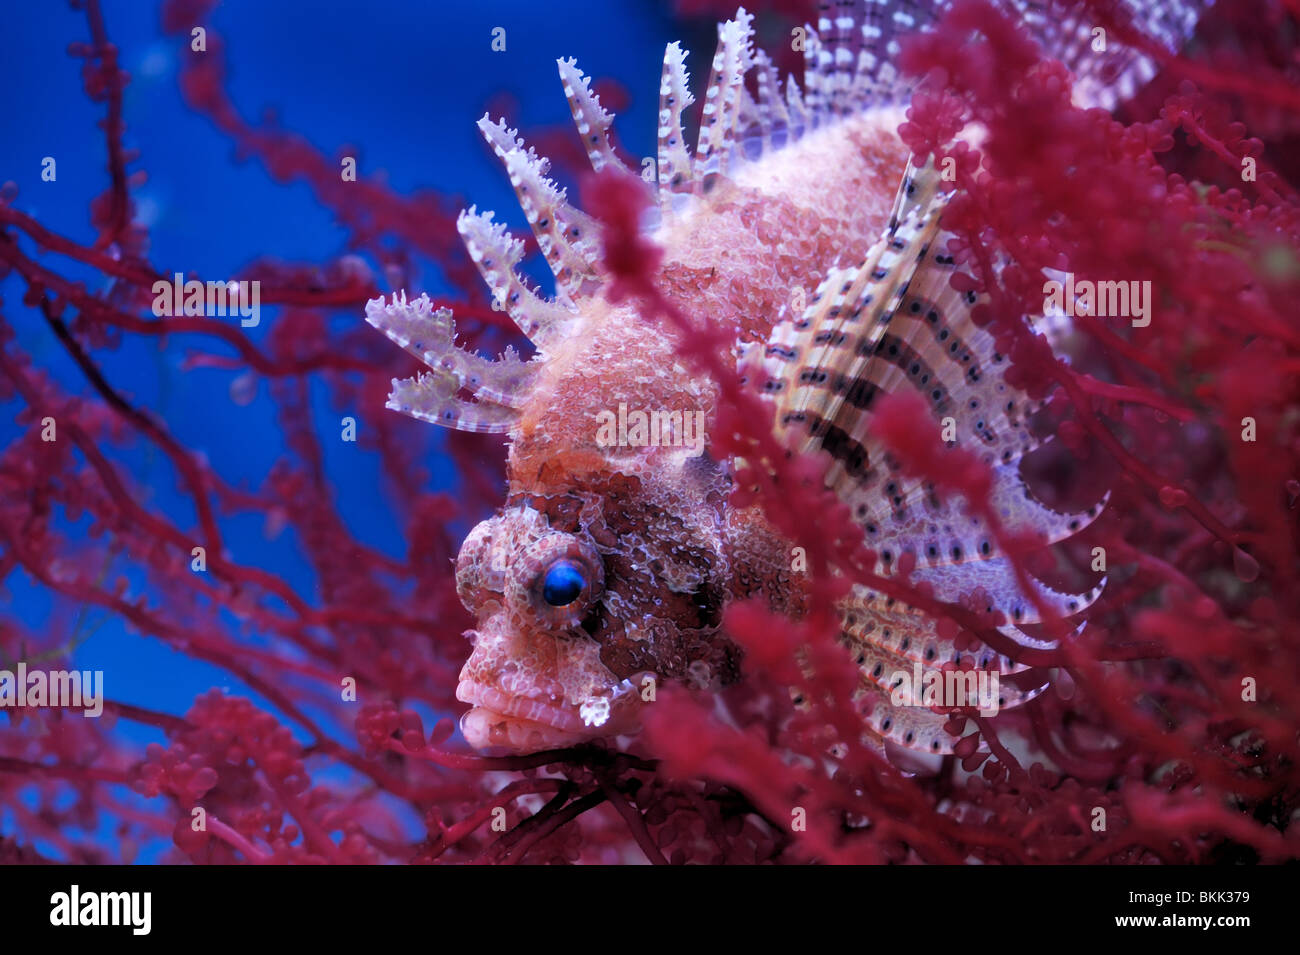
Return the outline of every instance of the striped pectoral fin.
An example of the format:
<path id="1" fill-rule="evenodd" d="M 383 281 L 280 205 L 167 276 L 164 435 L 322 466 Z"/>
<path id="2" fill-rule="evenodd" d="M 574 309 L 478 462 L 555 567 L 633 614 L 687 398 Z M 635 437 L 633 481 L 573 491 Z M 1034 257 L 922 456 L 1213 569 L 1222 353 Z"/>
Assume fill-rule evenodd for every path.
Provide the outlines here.
<path id="1" fill-rule="evenodd" d="M 794 446 L 805 453 L 823 445 L 823 439 L 816 431 L 817 423 L 833 419 L 828 407 L 837 400 L 860 401 L 862 396 L 854 390 L 853 356 L 846 349 L 861 337 L 862 313 L 871 304 L 869 275 L 882 250 L 874 249 L 867 262 L 860 269 L 832 269 L 803 313 L 773 328 L 766 350 L 764 391 L 776 399 L 777 431 L 802 431 L 802 439 Z"/>
<path id="2" fill-rule="evenodd" d="M 968 449 L 986 461 L 1012 464 L 1042 444 L 1029 427 L 1030 417 L 1044 405 L 1006 382 L 1007 360 L 993 345 L 991 335 L 971 322 L 971 309 L 983 302 L 976 293 L 958 293 L 949 283 L 952 273 L 945 255 L 939 252 L 936 267 L 916 276 L 890 322 L 890 327 L 876 340 L 872 377 L 880 389 L 891 393 L 914 389 L 925 401 L 945 442 Z"/>
<path id="3" fill-rule="evenodd" d="M 813 446 L 802 425 L 805 419 L 801 412 L 803 406 L 792 397 L 798 386 L 798 369 L 808 366 L 808 354 L 814 347 L 813 339 L 805 332 L 818 313 L 817 297 L 807 312 L 776 322 L 764 343 L 742 343 L 738 368 L 746 381 L 754 383 L 761 392 L 775 402 L 775 430 L 778 435 L 803 442 L 797 450 L 806 450 Z M 833 269 L 833 275 L 843 274 Z"/>
<path id="4" fill-rule="evenodd" d="M 881 741 L 886 740 L 910 750 L 938 755 L 950 755 L 961 740 L 947 731 L 945 725 L 950 718 L 919 706 L 897 706 L 893 704 L 890 693 L 864 681 L 854 695 L 854 702 L 869 733 Z M 976 751 L 986 751 L 987 745 L 980 741 Z"/>
<path id="5" fill-rule="evenodd" d="M 885 363 L 877 357 L 913 281 L 928 265 L 942 204 L 940 200 L 909 212 L 905 219 L 876 243 L 858 268 L 832 268 L 802 315 L 777 327 L 769 344 L 769 382 L 765 389 L 774 396 L 777 431 L 798 427 L 807 430 L 801 451 L 827 450 L 835 460 L 830 483 L 838 489 L 870 481 L 875 463 L 869 449 L 867 427 Z"/>
<path id="6" fill-rule="evenodd" d="M 1043 443 L 1029 428 L 1029 417 L 1043 405 L 1006 381 L 1007 364 L 989 333 L 974 322 L 971 311 L 984 301 L 977 293 L 954 290 L 952 280 L 957 269 L 939 220 L 947 200 L 933 166 L 909 167 L 899 188 L 894 221 L 858 269 L 832 269 L 803 314 L 774 328 L 764 358 L 763 390 L 773 398 L 776 431 L 803 429 L 804 438 L 791 444 L 802 452 L 826 451 L 834 461 L 827 481 L 869 532 L 869 543 L 890 559 L 912 550 L 922 563 L 941 564 L 996 556 L 992 534 L 956 504 L 942 502 L 924 479 L 903 474 L 877 444 L 872 433 L 873 409 L 880 394 L 914 390 L 926 402 L 936 423 L 936 439 L 972 451 L 989 465 L 994 479 L 991 503 L 1006 530 L 1053 544 L 1082 528 L 1100 511 L 1096 506 L 1083 514 L 1059 514 L 1041 505 L 1028 491 L 1019 472 L 1020 459 Z"/>
<path id="7" fill-rule="evenodd" d="M 841 413 L 854 419 L 869 407 L 876 388 L 867 388 L 865 394 L 851 390 L 854 383 L 871 383 L 867 373 L 896 313 L 918 273 L 923 271 L 937 232 L 942 203 L 938 197 L 931 204 L 907 209 L 907 214 L 873 245 L 862 262 L 854 268 L 831 268 L 802 315 L 789 323 L 799 335 L 800 351 L 797 361 L 786 366 L 785 373 L 791 380 L 786 401 L 797 410 L 814 411 L 824 420 L 835 421 Z"/>
<path id="8" fill-rule="evenodd" d="M 890 300 L 877 319 L 881 326 L 862 346 L 870 352 L 857 367 L 876 393 L 914 389 L 926 401 L 945 438 L 992 462 L 1013 463 L 1041 443 L 1029 430 L 1028 419 L 1041 405 L 1005 381 L 1006 358 L 997 351 L 993 336 L 972 321 L 972 311 L 987 300 L 974 292 L 959 292 L 952 284 L 957 266 L 947 247 L 951 236 L 940 228 L 938 218 L 947 199 L 932 165 L 919 168 L 908 166 L 897 196 L 893 224 L 887 234 L 892 246 L 915 250 L 914 258 L 895 265 L 906 280 L 893 283 L 898 297 Z M 840 424 L 857 440 L 865 440 L 868 416 L 861 415 Z"/>
<path id="9" fill-rule="evenodd" d="M 1067 618 L 1085 610 L 1100 597 L 1106 582 L 1105 578 L 1088 591 L 1076 594 L 1060 592 L 1030 577 L 1029 582 L 1037 602 L 1022 590 L 1012 562 L 1007 557 L 994 557 L 990 559 L 938 567 L 919 567 L 912 572 L 912 581 L 932 584 L 935 599 L 945 603 L 958 604 L 979 594 L 987 598 L 986 606 L 979 610 L 1002 612 L 1010 625 L 1017 628 L 1043 622 L 1043 617 L 1038 607 L 1039 602 L 1058 618 Z M 1056 646 L 1054 642 L 1032 639 L 1022 634 L 1020 640 L 1030 646 L 1049 648 Z"/>
<path id="10" fill-rule="evenodd" d="M 892 234 L 904 220 L 925 210 L 937 202 L 941 202 L 944 189 L 942 180 L 936 169 L 933 155 L 923 165 L 917 166 L 913 159 L 909 159 L 890 214 L 888 232 Z"/>

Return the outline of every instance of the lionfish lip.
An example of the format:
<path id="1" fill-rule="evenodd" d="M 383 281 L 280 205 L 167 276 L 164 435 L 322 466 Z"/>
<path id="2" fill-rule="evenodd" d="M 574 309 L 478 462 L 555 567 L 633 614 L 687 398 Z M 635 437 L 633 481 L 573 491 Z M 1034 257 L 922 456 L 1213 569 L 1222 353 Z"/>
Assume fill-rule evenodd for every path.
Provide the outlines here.
<path id="1" fill-rule="evenodd" d="M 494 687 L 471 681 L 462 681 L 457 688 L 456 698 L 479 709 L 505 718 L 537 724 L 577 736 L 589 736 L 591 731 L 576 711 L 541 699 L 531 699 L 521 696 L 508 694 Z"/>

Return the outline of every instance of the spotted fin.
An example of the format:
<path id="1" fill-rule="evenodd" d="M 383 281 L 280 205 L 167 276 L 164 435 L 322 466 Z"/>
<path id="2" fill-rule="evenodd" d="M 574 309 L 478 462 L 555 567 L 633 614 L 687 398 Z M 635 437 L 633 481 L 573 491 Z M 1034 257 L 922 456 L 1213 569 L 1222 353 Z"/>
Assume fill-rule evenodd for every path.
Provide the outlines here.
<path id="1" fill-rule="evenodd" d="M 1101 584 L 1085 594 L 1063 594 L 1032 580 L 1033 597 L 1023 592 L 1010 560 L 998 551 L 991 533 L 958 496 L 940 500 L 931 486 L 903 474 L 872 436 L 873 409 L 881 394 L 915 389 L 926 401 L 937 425 L 948 424 L 954 443 L 981 455 L 993 479 L 989 502 L 1004 529 L 1048 544 L 1070 537 L 1098 515 L 1100 504 L 1081 514 L 1059 514 L 1032 498 L 1019 471 L 1021 458 L 1040 444 L 1028 427 L 1029 416 L 1039 407 L 1005 379 L 1006 364 L 988 332 L 975 324 L 970 313 L 984 301 L 979 294 L 954 290 L 951 280 L 957 270 L 941 220 L 949 197 L 933 167 L 907 168 L 888 229 L 858 266 L 832 269 L 804 311 L 775 326 L 764 353 L 745 359 L 773 404 L 775 430 L 795 452 L 829 455 L 828 484 L 848 505 L 878 557 L 877 572 L 893 574 L 902 553 L 916 554 L 912 582 L 929 585 L 940 603 L 963 603 L 982 595 L 989 609 L 1006 615 L 1002 633 L 1025 648 L 1050 649 L 1056 645 L 1020 629 L 1042 621 L 1039 603 L 1059 618 L 1081 613 L 1101 593 Z M 892 666 L 939 667 L 962 657 L 931 616 L 861 588 L 841 605 L 844 638 L 863 662 L 866 697 L 877 734 L 904 746 L 941 754 L 952 746 L 939 725 L 912 710 L 891 720 L 881 714 L 879 695 L 892 689 L 880 680 Z M 1022 671 L 1023 665 L 979 647 L 967 651 L 973 664 L 1007 676 Z M 1007 699 L 1020 703 L 1032 698 L 1032 692 L 1008 689 Z"/>
<path id="2" fill-rule="evenodd" d="M 690 153 L 687 147 L 683 127 L 683 114 L 695 101 L 689 89 L 689 77 L 685 64 L 685 54 L 679 43 L 673 42 L 666 49 L 660 89 L 660 106 L 658 126 L 658 166 L 657 171 L 661 203 L 667 210 L 672 194 L 692 192 L 693 176 Z"/>
<path id="3" fill-rule="evenodd" d="M 887 740 L 905 748 L 935 755 L 950 755 L 959 741 L 944 729 L 949 717 L 939 715 L 926 708 L 894 706 L 888 692 L 865 681 L 854 694 L 854 703 L 862 717 L 870 740 L 874 738 L 878 742 Z M 976 751 L 985 750 L 987 745 L 981 741 Z"/>
<path id="4" fill-rule="evenodd" d="M 1009 624 L 1017 627 L 1044 622 L 1043 617 L 1034 600 L 1021 589 L 1010 561 L 1003 556 L 985 560 L 973 560 L 944 567 L 918 567 L 911 576 L 912 582 L 932 585 L 936 599 L 942 602 L 956 604 L 980 592 L 987 597 L 987 604 L 979 609 L 1003 613 Z M 1031 578 L 1031 585 L 1036 599 L 1058 618 L 1070 617 L 1085 610 L 1096 601 L 1104 589 L 1105 578 L 1087 592 L 1081 594 L 1061 593 Z M 1055 644 L 1049 641 L 1041 641 L 1019 634 L 1017 639 L 1020 643 L 1041 648 L 1052 648 Z"/>
<path id="5" fill-rule="evenodd" d="M 549 161 L 539 156 L 530 148 L 525 149 L 522 140 L 502 122 L 493 122 L 485 115 L 478 124 L 486 140 L 504 164 L 517 197 L 543 254 L 556 280 L 557 292 L 572 299 L 594 292 L 602 284 L 599 269 L 601 254 L 595 221 L 567 201 L 565 191 L 548 178 Z"/>
<path id="6" fill-rule="evenodd" d="M 914 82 L 896 69 L 901 40 L 913 32 L 929 30 L 951 4 L 916 0 L 819 0 L 817 30 L 807 27 L 810 42 L 805 47 L 805 87 L 818 90 L 813 102 L 819 121 L 866 107 L 907 102 Z M 1085 7 L 1069 7 L 1054 0 L 991 0 L 994 6 L 1024 29 L 1046 55 L 1064 63 L 1075 77 L 1074 98 L 1079 105 L 1113 110 L 1155 75 L 1157 65 L 1145 54 L 1113 37 L 1099 34 Z M 1116 16 L 1168 52 L 1177 52 L 1193 32 L 1201 15 L 1214 0 L 1121 0 L 1112 8 Z"/>
<path id="7" fill-rule="evenodd" d="M 538 365 L 521 361 L 511 348 L 495 361 L 460 348 L 455 342 L 456 333 L 450 309 L 436 308 L 426 294 L 409 300 L 403 291 L 388 298 L 379 297 L 366 304 L 366 321 L 424 363 L 429 368 L 414 378 L 395 379 L 387 407 L 426 421 L 471 432 L 501 433 L 509 431 L 518 417 L 518 408 L 531 387 Z M 464 390 L 477 399 L 471 402 L 458 396 Z"/>
<path id="8" fill-rule="evenodd" d="M 709 178 L 716 174 L 726 174 L 730 169 L 743 97 L 748 95 L 745 90 L 745 76 L 754 62 L 752 16 L 741 7 L 736 18 L 718 26 L 718 44 L 703 105 L 694 176 L 698 188 L 707 190 Z"/>
<path id="9" fill-rule="evenodd" d="M 505 310 L 522 333 L 541 350 L 564 338 L 575 317 L 573 308 L 546 298 L 529 286 L 516 269 L 524 254 L 523 241 L 513 237 L 503 224 L 493 222 L 493 212 L 478 213 L 474 206 L 467 211 L 463 211 L 457 219 L 457 227 L 468 252 L 489 288 L 494 308 Z"/>

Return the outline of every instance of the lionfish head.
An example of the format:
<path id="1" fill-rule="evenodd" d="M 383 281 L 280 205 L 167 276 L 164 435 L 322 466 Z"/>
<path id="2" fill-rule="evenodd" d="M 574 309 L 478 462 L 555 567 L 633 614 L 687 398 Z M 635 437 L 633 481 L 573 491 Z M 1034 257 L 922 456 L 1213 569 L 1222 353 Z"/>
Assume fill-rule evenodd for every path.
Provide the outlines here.
<path id="1" fill-rule="evenodd" d="M 512 476 L 515 495 L 497 515 L 475 527 L 463 543 L 457 563 L 458 593 L 477 621 L 468 634 L 474 648 L 462 672 L 456 696 L 473 707 L 462 717 L 462 734 L 473 747 L 530 753 L 633 730 L 661 679 L 708 687 L 736 679 L 735 649 L 717 635 L 728 568 L 716 515 L 700 505 L 704 495 L 716 492 L 717 469 L 701 451 L 656 448 L 653 455 L 632 454 L 608 467 L 600 450 L 590 453 L 591 470 L 551 462 L 552 480 Z M 368 302 L 366 319 L 425 366 L 417 376 L 394 381 L 388 408 L 446 427 L 510 436 L 513 469 L 518 470 L 523 431 L 548 429 L 550 449 L 593 443 L 591 435 L 568 444 L 550 425 L 581 417 L 572 402 L 563 416 L 538 399 L 539 381 L 554 389 L 554 358 L 590 324 L 586 310 L 598 306 L 605 278 L 598 223 L 573 205 L 549 177 L 549 162 L 526 146 L 515 130 L 484 116 L 478 127 L 504 166 L 556 284 L 553 298 L 529 284 L 519 270 L 525 246 L 489 213 L 470 208 L 458 219 L 458 229 L 499 310 L 504 311 L 537 349 L 527 362 L 511 350 L 494 361 L 460 347 L 451 313 L 423 295 L 396 294 Z M 658 164 L 659 210 L 665 215 L 727 164 L 735 122 L 703 127 L 696 157 L 688 155 L 682 133 L 682 111 L 692 103 L 683 50 L 672 43 L 665 54 Z M 639 178 L 616 154 L 608 136 L 612 119 L 572 60 L 559 60 L 560 77 L 593 169 Z M 733 112 L 752 55 L 750 16 L 743 11 L 720 30 L 720 52 L 710 84 Z M 584 380 L 591 389 L 601 373 L 599 368 Z"/>
<path id="2" fill-rule="evenodd" d="M 620 483 L 597 492 L 583 487 L 548 500 L 524 500 L 481 523 L 464 540 L 457 562 L 457 593 L 478 622 L 468 635 L 474 647 L 461 672 L 456 698 L 474 707 L 461 718 L 462 734 L 473 747 L 522 753 L 561 747 L 636 730 L 644 706 L 654 700 L 660 679 L 680 679 L 702 687 L 725 681 L 737 663 L 729 645 L 716 634 L 723 598 L 725 565 L 715 541 L 703 540 L 691 525 L 651 507 L 639 512 L 635 484 Z M 646 520 L 653 509 L 659 520 Z"/>

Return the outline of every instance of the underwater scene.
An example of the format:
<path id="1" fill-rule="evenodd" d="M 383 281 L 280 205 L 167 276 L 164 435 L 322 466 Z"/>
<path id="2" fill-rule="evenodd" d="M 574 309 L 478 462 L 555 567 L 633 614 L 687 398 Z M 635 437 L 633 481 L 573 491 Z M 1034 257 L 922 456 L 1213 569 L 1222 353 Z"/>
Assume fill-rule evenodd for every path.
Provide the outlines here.
<path id="1" fill-rule="evenodd" d="M 6 105 L 0 124 L 0 862 L 11 865 L 524 864 L 1254 866 L 1300 860 L 1300 4 L 1294 0 L 823 0 L 416 3 L 75 0 L 9 5 L 0 50 Z M 53 924 L 91 925 L 75 886 L 48 914 Z"/>

